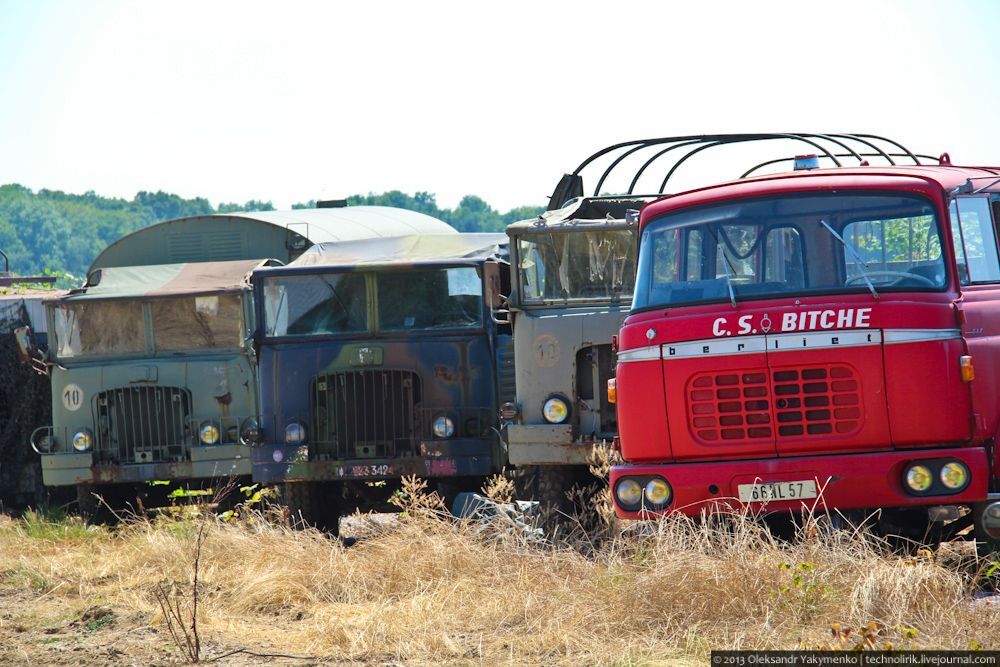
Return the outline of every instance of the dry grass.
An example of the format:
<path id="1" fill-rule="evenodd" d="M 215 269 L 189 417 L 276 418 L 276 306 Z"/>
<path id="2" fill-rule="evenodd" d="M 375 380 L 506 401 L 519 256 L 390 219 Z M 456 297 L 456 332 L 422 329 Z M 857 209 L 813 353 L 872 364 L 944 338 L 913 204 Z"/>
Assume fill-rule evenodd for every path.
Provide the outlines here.
<path id="1" fill-rule="evenodd" d="M 940 554 L 908 558 L 887 555 L 875 544 L 843 532 L 808 530 L 807 537 L 792 543 L 776 542 L 746 518 L 712 526 L 675 518 L 628 532 L 589 550 L 550 546 L 518 536 L 502 519 L 489 528 L 439 515 L 432 500 L 412 488 L 406 513 L 395 523 L 371 527 L 369 535 L 349 549 L 315 531 L 296 531 L 258 514 L 235 525 L 213 519 L 142 521 L 115 529 L 85 529 L 71 519 L 49 524 L 40 518 L 0 519 L 0 593 L 20 592 L 23 608 L 0 619 L 0 639 L 9 646 L 0 658 L 37 657 L 37 632 L 52 627 L 92 632 L 83 612 L 100 619 L 106 607 L 124 634 L 133 633 L 137 648 L 121 637 L 122 656 L 99 662 L 148 663 L 155 654 L 170 662 L 169 641 L 153 591 L 161 581 L 185 590 L 191 582 L 190 555 L 200 521 L 209 521 L 202 554 L 200 617 L 209 655 L 236 648 L 310 656 L 326 661 L 422 664 L 652 664 L 703 659 L 711 648 L 781 648 L 868 645 L 923 648 L 998 647 L 1000 608 L 971 601 L 971 569 Z"/>

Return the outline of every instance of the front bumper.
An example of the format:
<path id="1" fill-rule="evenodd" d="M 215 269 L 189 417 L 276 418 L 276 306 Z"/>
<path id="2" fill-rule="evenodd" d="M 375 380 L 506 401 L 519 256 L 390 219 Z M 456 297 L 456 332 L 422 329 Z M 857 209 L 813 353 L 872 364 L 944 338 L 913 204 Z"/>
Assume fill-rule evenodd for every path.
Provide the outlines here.
<path id="1" fill-rule="evenodd" d="M 508 424 L 505 429 L 510 463 L 514 465 L 588 465 L 592 460 L 594 447 L 597 443 L 591 440 L 586 441 L 574 439 L 573 429 L 572 425 L 554 424 Z"/>
<path id="2" fill-rule="evenodd" d="M 501 464 L 495 460 L 493 443 L 489 440 L 470 438 L 460 438 L 444 441 L 420 442 L 420 455 L 399 456 L 392 458 L 340 459 L 310 459 L 309 445 L 299 446 L 268 444 L 253 448 L 252 481 L 259 483 L 276 483 L 291 481 L 374 480 L 399 478 L 412 475 L 424 478 L 463 476 L 485 476 L 499 471 Z"/>
<path id="3" fill-rule="evenodd" d="M 965 504 L 982 501 L 987 497 L 989 473 L 986 453 L 983 448 L 941 448 L 930 450 L 896 451 L 859 454 L 780 458 L 734 461 L 615 466 L 610 472 L 611 490 L 622 477 L 659 476 L 667 480 L 672 490 L 672 500 L 663 513 L 677 512 L 694 517 L 707 510 L 740 511 L 744 509 L 764 513 L 809 509 L 820 511 L 918 506 L 922 505 Z M 962 461 L 970 470 L 970 482 L 964 490 L 950 495 L 914 496 L 904 490 L 902 477 L 905 464 L 925 459 L 950 459 Z M 814 480 L 819 493 L 816 499 L 770 500 L 765 503 L 739 501 L 738 485 L 745 484 Z M 620 518 L 634 519 L 649 518 L 650 514 L 621 508 L 612 491 L 616 513 Z"/>
<path id="4" fill-rule="evenodd" d="M 215 479 L 251 475 L 251 449 L 243 445 L 224 445 L 193 446 L 189 449 L 190 460 L 178 462 L 158 462 L 129 464 L 93 463 L 93 452 L 76 452 L 42 453 L 40 457 L 44 486 L 71 486 L 84 483 L 107 484 L 143 482 L 158 480 Z"/>

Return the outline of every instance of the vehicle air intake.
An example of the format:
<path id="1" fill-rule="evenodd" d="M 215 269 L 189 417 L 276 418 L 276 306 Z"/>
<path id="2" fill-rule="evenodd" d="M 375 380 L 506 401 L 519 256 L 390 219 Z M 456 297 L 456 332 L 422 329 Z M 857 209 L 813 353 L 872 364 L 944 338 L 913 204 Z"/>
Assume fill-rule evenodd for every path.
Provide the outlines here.
<path id="1" fill-rule="evenodd" d="M 141 463 L 180 460 L 183 456 L 188 433 L 186 427 L 191 409 L 191 393 L 186 389 L 175 387 L 159 387 L 137 386 L 104 391 L 95 396 L 94 405 L 97 422 L 95 451 L 101 459 L 124 463 Z"/>
<path id="2" fill-rule="evenodd" d="M 414 450 L 417 441 L 415 416 L 420 398 L 420 378 L 412 371 L 379 369 L 341 372 L 316 376 L 313 389 L 316 442 L 315 455 L 337 458 L 377 458 L 395 456 L 398 450 Z"/>

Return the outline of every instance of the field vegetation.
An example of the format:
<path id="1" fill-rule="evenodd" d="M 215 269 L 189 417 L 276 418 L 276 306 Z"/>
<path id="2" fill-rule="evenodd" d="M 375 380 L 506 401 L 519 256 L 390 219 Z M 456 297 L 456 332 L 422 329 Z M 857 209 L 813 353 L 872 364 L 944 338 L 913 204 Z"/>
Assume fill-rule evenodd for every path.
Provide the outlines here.
<path id="1" fill-rule="evenodd" d="M 543 539 L 502 512 L 487 520 L 455 520 L 422 484 L 412 479 L 398 499 L 403 511 L 393 522 L 353 517 L 350 532 L 360 537 L 352 547 L 314 530 L 297 528 L 279 509 L 243 508 L 223 516 L 194 510 L 131 518 L 113 527 L 87 526 L 75 517 L 30 513 L 20 518 L 0 518 L 0 664 L 178 664 L 197 659 L 225 664 L 604 664 L 608 665 L 703 664 L 711 648 L 996 648 L 1000 629 L 1000 608 L 976 597 L 987 585 L 987 568 L 965 544 L 898 556 L 859 532 L 827 530 L 821 521 L 808 522 L 793 541 L 776 541 L 750 517 L 705 523 L 673 518 L 645 526 L 609 527 L 599 539 Z M 193 653 L 194 590 L 197 594 L 197 651 Z M 489 492 L 503 501 L 504 484 L 496 484 Z"/>

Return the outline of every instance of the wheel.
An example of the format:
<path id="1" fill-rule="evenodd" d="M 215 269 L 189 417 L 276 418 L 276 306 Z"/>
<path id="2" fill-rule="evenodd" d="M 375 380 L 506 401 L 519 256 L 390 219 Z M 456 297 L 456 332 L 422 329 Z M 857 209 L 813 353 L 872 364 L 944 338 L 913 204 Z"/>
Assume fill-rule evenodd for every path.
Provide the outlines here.
<path id="1" fill-rule="evenodd" d="M 88 484 L 78 484 L 76 488 L 77 511 L 81 518 L 86 522 L 91 522 L 97 514 L 100 504 L 97 494 L 98 488 L 96 485 Z"/>
<path id="2" fill-rule="evenodd" d="M 515 474 L 515 490 L 518 499 L 539 502 L 539 524 L 547 532 L 565 532 L 579 526 L 586 530 L 590 530 L 594 515 L 591 499 L 600 486 L 599 482 L 590 472 L 587 466 L 559 465 L 523 466 Z"/>
<path id="3" fill-rule="evenodd" d="M 339 534 L 340 505 L 338 496 L 340 490 L 333 484 L 325 484 L 314 482 L 286 482 L 282 487 L 282 500 L 288 511 L 290 524 L 296 528 L 313 527 L 335 535 Z"/>
<path id="4" fill-rule="evenodd" d="M 978 557 L 988 560 L 1000 562 L 1000 538 L 992 536 L 986 531 L 985 524 L 987 519 L 986 512 L 993 506 L 989 503 L 979 503 L 973 509 L 973 520 L 975 541 Z M 991 522 L 995 524 L 997 520 L 994 517 Z"/>

